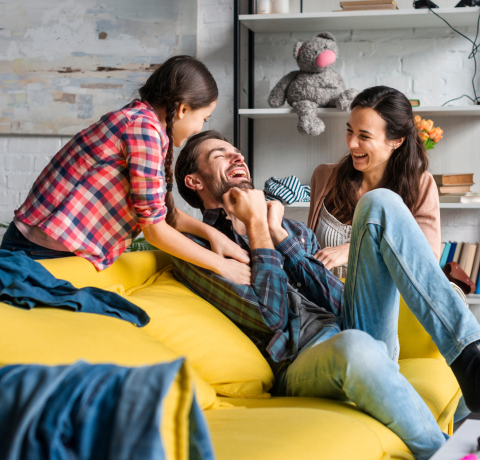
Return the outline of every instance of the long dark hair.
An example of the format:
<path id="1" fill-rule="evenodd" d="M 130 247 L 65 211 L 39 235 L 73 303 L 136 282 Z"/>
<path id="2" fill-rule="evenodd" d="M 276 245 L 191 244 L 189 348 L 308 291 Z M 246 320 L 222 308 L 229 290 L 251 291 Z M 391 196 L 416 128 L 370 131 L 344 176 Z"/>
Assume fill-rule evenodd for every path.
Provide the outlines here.
<path id="1" fill-rule="evenodd" d="M 378 86 L 364 89 L 352 102 L 351 109 L 357 107 L 370 108 L 376 111 L 385 122 L 385 131 L 387 140 L 405 139 L 401 146 L 394 150 L 389 160 L 382 180 L 378 187 L 390 189 L 399 195 L 412 213 L 415 209 L 418 202 L 421 176 L 428 168 L 428 159 L 424 145 L 418 135 L 413 116 L 411 104 L 404 94 L 397 90 L 386 86 Z M 338 163 L 330 179 L 331 189 L 326 205 L 335 217 L 342 222 L 351 222 L 358 201 L 357 192 L 362 182 L 363 173 L 354 168 L 350 152 Z"/>
<path id="2" fill-rule="evenodd" d="M 156 109 L 164 107 L 166 111 L 166 133 L 169 139 L 169 144 L 164 164 L 165 176 L 167 185 L 166 204 L 168 210 L 166 220 L 169 225 L 175 228 L 176 220 L 176 210 L 172 192 L 167 189 L 171 189 L 174 180 L 173 167 L 173 142 L 174 120 L 179 106 L 183 103 L 195 110 L 208 106 L 218 99 L 218 90 L 215 80 L 204 64 L 191 56 L 179 55 L 169 59 L 158 68 L 148 79 L 144 86 L 139 89 L 139 93 L 142 100 L 146 101 Z"/>

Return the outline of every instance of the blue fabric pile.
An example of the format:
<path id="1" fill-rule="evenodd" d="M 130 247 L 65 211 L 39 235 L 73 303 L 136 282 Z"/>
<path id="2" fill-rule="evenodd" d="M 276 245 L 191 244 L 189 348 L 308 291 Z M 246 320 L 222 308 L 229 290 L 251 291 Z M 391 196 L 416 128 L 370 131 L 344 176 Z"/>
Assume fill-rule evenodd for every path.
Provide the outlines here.
<path id="1" fill-rule="evenodd" d="M 302 185 L 296 176 L 290 176 L 285 178 L 278 178 L 272 177 L 265 182 L 264 192 L 267 201 L 278 200 L 289 205 L 295 202 L 310 202 L 310 186 Z"/>
<path id="2" fill-rule="evenodd" d="M 145 311 L 117 294 L 94 287 L 76 288 L 67 281 L 57 279 L 39 263 L 31 259 L 22 252 L 12 252 L 5 250 L 0 250 L 0 301 L 13 306 L 27 309 L 31 309 L 38 306 L 60 308 L 88 313 L 93 313 L 110 316 L 128 321 L 140 327 L 145 325 L 151 320 Z"/>
<path id="3" fill-rule="evenodd" d="M 166 456 L 159 429 L 163 414 L 164 400 L 183 365 L 183 358 L 173 362 L 138 368 L 129 368 L 106 364 L 93 365 L 83 362 L 67 366 L 16 365 L 0 368 L 0 460 L 165 460 Z M 194 398 L 190 409 L 189 422 L 189 451 L 191 460 L 214 460 L 214 454 L 207 426 L 200 408 Z"/>

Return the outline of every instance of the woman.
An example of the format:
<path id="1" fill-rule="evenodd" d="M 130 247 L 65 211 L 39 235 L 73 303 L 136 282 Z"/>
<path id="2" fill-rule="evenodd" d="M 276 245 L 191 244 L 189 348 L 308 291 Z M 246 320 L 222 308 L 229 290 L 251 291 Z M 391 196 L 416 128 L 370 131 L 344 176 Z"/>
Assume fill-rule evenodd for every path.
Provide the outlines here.
<path id="1" fill-rule="evenodd" d="M 346 278 L 352 219 L 357 202 L 365 193 L 378 188 L 386 188 L 398 193 L 409 209 L 425 235 L 437 259 L 440 257 L 440 217 L 438 193 L 433 176 L 427 171 L 428 161 L 424 145 L 418 136 L 413 117 L 411 105 L 405 95 L 395 89 L 383 86 L 377 86 L 365 90 L 358 95 L 351 104 L 351 112 L 347 126 L 346 141 L 350 152 L 337 164 L 323 164 L 316 169 L 311 180 L 311 201 L 308 225 L 315 233 L 322 249 L 315 256 L 340 278 Z"/>
<path id="2" fill-rule="evenodd" d="M 15 217 L 4 236 L 1 249 L 24 252 L 33 259 L 78 256 L 91 262 L 100 271 L 111 265 L 142 230 L 148 242 L 170 254 L 210 270 L 232 281 L 242 284 L 250 283 L 249 256 L 223 234 L 176 209 L 172 198 L 173 176 L 173 146 L 180 147 L 188 137 L 200 131 L 204 123 L 216 106 L 218 91 L 215 81 L 206 66 L 190 56 L 176 56 L 169 59 L 149 77 L 145 85 L 139 89 L 140 97 L 121 109 L 104 115 L 100 120 L 76 135 L 54 157 L 37 179 L 25 201 L 15 213 Z M 191 233 L 210 241 L 214 254 L 184 236 L 181 232 Z"/>

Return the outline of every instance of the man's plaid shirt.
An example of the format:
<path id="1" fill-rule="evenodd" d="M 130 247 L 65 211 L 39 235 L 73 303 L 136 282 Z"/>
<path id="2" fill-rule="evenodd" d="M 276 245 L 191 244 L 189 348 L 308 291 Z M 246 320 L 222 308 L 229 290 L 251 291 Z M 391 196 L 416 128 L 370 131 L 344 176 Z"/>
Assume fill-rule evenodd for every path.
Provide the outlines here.
<path id="1" fill-rule="evenodd" d="M 26 224 L 38 227 L 77 255 L 90 261 L 100 270 L 105 269 L 114 262 L 146 225 L 154 224 L 163 220 L 166 215 L 163 166 L 168 143 L 168 138 L 155 112 L 147 102 L 135 100 L 120 110 L 108 113 L 98 121 L 76 135 L 54 156 L 35 182 L 25 201 L 15 213 L 16 217 Z"/>
<path id="2" fill-rule="evenodd" d="M 313 256 L 321 249 L 313 232 L 302 223 L 283 218 L 283 226 L 290 235 L 275 249 L 255 249 L 250 251 L 248 241 L 236 232 L 222 209 L 205 210 L 202 221 L 220 231 L 250 253 L 252 269 L 252 285 L 238 285 L 228 281 L 210 271 L 172 257 L 173 267 L 176 277 L 194 292 L 211 303 L 234 322 L 258 347 L 271 362 L 278 363 L 295 358 L 298 352 L 300 325 L 300 318 L 288 309 L 287 292 L 288 282 L 309 300 L 340 317 L 342 312 L 344 284 Z M 208 242 L 191 235 L 187 235 L 193 240 L 205 247 L 209 248 Z"/>

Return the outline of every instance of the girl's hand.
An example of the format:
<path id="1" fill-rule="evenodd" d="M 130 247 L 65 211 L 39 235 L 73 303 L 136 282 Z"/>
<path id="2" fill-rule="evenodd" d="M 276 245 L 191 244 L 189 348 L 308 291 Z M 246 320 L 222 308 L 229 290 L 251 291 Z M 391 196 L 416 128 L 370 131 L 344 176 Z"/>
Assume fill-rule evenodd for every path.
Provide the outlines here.
<path id="1" fill-rule="evenodd" d="M 215 272 L 220 276 L 235 284 L 244 285 L 251 284 L 251 270 L 250 266 L 232 259 L 223 259 L 219 265 L 219 268 Z"/>
<path id="2" fill-rule="evenodd" d="M 215 231 L 215 232 L 209 239 L 212 251 L 221 256 L 225 258 L 228 257 L 236 260 L 244 264 L 250 264 L 250 258 L 248 252 L 243 249 L 237 244 L 219 231 Z M 247 284 L 245 283 L 236 283 L 239 284 Z"/>
<path id="3" fill-rule="evenodd" d="M 338 267 L 347 263 L 348 263 L 348 259 L 350 244 L 349 243 L 341 245 L 334 247 L 328 247 L 321 250 L 316 254 L 315 253 L 315 258 L 323 263 L 328 270 L 330 270 L 335 267 Z"/>

